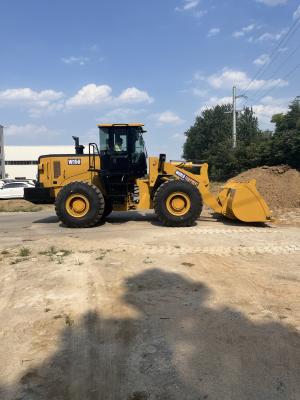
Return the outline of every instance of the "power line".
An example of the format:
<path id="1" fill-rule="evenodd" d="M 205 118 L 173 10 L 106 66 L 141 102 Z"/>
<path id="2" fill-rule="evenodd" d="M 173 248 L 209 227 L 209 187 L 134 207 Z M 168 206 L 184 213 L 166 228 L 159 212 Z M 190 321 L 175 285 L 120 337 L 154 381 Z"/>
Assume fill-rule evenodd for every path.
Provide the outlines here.
<path id="1" fill-rule="evenodd" d="M 283 80 L 288 78 L 291 75 L 300 67 L 300 63 L 298 64 L 283 77 Z M 260 101 L 261 99 L 265 97 L 276 88 L 277 85 L 278 87 L 278 84 L 276 85 L 275 86 L 271 88 L 260 97 L 255 101 Z"/>
<path id="2" fill-rule="evenodd" d="M 256 79 L 262 75 L 270 66 L 276 59 L 280 53 L 275 54 L 279 49 L 281 46 L 285 45 L 294 34 L 300 26 L 299 21 L 300 23 L 300 19 L 298 19 L 294 21 L 294 22 L 291 26 L 286 34 L 285 34 L 277 45 L 271 53 L 269 57 L 270 58 L 270 62 L 266 64 L 263 65 L 256 73 L 245 90 L 243 94 L 245 95 Z"/>
<path id="3" fill-rule="evenodd" d="M 293 55 L 297 52 L 300 47 L 300 42 L 296 47 L 285 59 L 278 67 L 268 79 L 268 80 L 272 80 L 281 69 L 286 63 L 286 62 L 290 60 Z M 254 92 L 253 97 L 256 97 L 257 93 L 262 90 L 263 90 L 263 88 L 267 86 L 268 82 L 267 79 L 266 81 L 262 86 L 261 88 Z M 254 101 L 256 101 L 255 99 Z"/>

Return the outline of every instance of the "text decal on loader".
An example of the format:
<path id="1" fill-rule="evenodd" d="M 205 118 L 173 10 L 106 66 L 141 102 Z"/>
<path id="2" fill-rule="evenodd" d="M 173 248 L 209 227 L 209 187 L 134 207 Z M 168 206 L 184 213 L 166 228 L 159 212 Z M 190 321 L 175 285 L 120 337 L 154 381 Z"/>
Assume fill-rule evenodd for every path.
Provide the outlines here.
<path id="1" fill-rule="evenodd" d="M 182 180 L 184 180 L 190 183 L 195 186 L 198 186 L 199 184 L 199 183 L 183 173 L 181 171 L 177 170 L 176 170 L 175 174 Z"/>
<path id="2" fill-rule="evenodd" d="M 69 159 L 68 161 L 68 165 L 81 165 L 81 159 Z"/>

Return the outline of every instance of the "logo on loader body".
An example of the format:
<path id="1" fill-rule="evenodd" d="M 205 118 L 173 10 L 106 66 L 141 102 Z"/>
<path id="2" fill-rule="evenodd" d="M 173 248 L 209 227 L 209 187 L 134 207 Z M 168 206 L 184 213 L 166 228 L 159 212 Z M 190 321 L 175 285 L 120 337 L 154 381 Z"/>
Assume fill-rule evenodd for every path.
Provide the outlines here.
<path id="1" fill-rule="evenodd" d="M 81 165 L 81 159 L 69 159 L 68 161 L 68 165 Z"/>
<path id="2" fill-rule="evenodd" d="M 191 178 L 180 171 L 178 170 L 176 170 L 175 174 L 182 180 L 184 180 L 190 183 L 195 186 L 198 186 L 199 184 L 200 183 L 196 181 Z"/>

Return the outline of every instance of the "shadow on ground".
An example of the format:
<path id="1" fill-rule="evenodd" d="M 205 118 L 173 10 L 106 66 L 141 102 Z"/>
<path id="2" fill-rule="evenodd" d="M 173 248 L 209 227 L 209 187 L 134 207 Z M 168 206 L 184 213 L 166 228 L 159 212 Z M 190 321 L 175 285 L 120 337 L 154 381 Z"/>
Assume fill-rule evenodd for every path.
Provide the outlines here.
<path id="1" fill-rule="evenodd" d="M 108 216 L 105 220 L 101 221 L 95 226 L 103 226 L 107 223 L 112 224 L 125 224 L 132 221 L 143 221 L 148 223 L 154 226 L 163 226 L 161 222 L 158 219 L 154 212 L 149 212 L 129 211 L 127 212 L 114 212 Z M 220 223 L 227 226 L 231 226 L 235 227 L 239 226 L 243 227 L 248 226 L 264 228 L 271 228 L 267 224 L 261 223 L 244 223 L 240 221 L 235 220 L 231 220 L 220 215 L 215 213 L 211 213 L 207 215 L 203 215 L 197 220 L 193 226 L 197 226 L 199 224 L 203 221 L 208 222 L 215 222 L 216 224 Z M 51 216 L 36 220 L 32 223 L 39 224 L 50 224 L 59 223 L 59 226 L 65 227 L 59 220 L 56 216 Z"/>
<path id="2" fill-rule="evenodd" d="M 149 400 L 198 400 L 202 399 L 225 400 L 270 400 L 279 399 L 298 400 L 300 396 L 300 339 L 298 333 L 277 322 L 254 323 L 242 314 L 231 308 L 214 309 L 205 305 L 211 290 L 201 283 L 188 280 L 178 274 L 152 269 L 128 279 L 125 283 L 124 301 L 137 310 L 140 317 L 135 319 L 105 319 L 96 311 L 91 311 L 63 331 L 57 352 L 40 364 L 24 373 L 15 384 L 0 389 L 0 399 L 5 400 Z"/>

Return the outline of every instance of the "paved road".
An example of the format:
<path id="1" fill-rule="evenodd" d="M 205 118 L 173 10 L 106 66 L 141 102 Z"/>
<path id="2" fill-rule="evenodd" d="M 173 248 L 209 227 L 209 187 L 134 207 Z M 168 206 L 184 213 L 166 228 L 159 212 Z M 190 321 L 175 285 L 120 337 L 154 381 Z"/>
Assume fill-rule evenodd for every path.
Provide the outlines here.
<path id="1" fill-rule="evenodd" d="M 124 232 L 131 231 L 132 227 L 135 232 L 139 231 L 163 229 L 170 229 L 162 227 L 152 211 L 146 212 L 114 212 L 107 218 L 106 222 L 93 228 L 83 229 L 73 229 L 64 227 L 59 221 L 54 212 L 50 211 L 42 211 L 40 212 L 4 213 L 0 214 L 0 238 L 22 235 L 22 237 L 34 237 L 43 236 L 51 234 L 60 235 L 76 235 L 81 237 L 92 236 L 102 234 L 106 235 L 112 233 L 115 235 L 124 235 Z M 205 213 L 197 223 L 204 227 L 213 224 L 217 220 Z M 227 221 L 219 222 L 220 225 Z M 234 223 L 237 227 L 239 224 Z"/>

